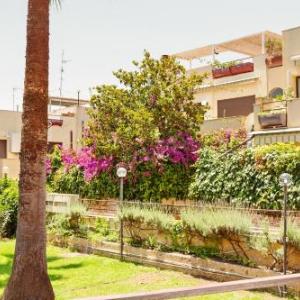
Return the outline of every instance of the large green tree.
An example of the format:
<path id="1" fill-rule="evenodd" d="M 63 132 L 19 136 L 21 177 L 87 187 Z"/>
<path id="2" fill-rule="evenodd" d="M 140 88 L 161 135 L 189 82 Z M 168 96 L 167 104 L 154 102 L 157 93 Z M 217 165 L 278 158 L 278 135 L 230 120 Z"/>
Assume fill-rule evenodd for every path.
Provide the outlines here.
<path id="1" fill-rule="evenodd" d="M 23 104 L 21 153 L 20 157 L 21 163 L 20 181 L 19 185 L 20 197 L 15 253 L 12 273 L 2 299 L 7 300 L 49 300 L 54 299 L 54 293 L 47 272 L 46 249 L 45 213 L 46 193 L 45 189 L 46 177 L 46 170 L 45 166 L 47 147 L 47 139 L 48 117 L 47 109 L 48 103 L 48 74 L 49 52 L 49 0 L 28 0 L 27 34 L 26 60 Z M 60 5 L 58 0 L 52 2 Z"/>
<path id="2" fill-rule="evenodd" d="M 149 52 L 145 52 L 143 60 L 139 62 L 133 62 L 135 71 L 118 70 L 114 74 L 121 85 L 104 85 L 97 87 L 96 93 L 91 100 L 89 131 L 90 135 L 86 140 L 86 144 L 95 144 L 98 155 L 106 155 L 110 154 L 122 161 L 130 161 L 137 147 L 144 147 L 152 144 L 159 139 L 178 135 L 183 132 L 193 135 L 200 129 L 206 107 L 194 102 L 194 92 L 196 87 L 202 83 L 203 76 L 195 74 L 187 74 L 185 68 L 176 61 L 174 57 L 168 56 L 163 56 L 159 59 L 152 58 Z"/>

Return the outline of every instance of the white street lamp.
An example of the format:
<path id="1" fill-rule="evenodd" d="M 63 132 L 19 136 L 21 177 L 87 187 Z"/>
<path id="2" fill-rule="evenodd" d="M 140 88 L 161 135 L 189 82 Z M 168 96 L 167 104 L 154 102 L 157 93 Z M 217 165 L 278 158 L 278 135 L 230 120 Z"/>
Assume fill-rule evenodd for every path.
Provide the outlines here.
<path id="1" fill-rule="evenodd" d="M 123 178 L 125 178 L 127 174 L 127 172 L 126 168 L 122 167 L 119 167 L 117 170 L 117 176 L 122 179 Z"/>
<path id="2" fill-rule="evenodd" d="M 123 194 L 124 178 L 126 177 L 127 173 L 127 169 L 123 167 L 119 167 L 117 170 L 117 175 L 120 179 L 120 192 L 119 196 L 120 206 L 121 211 L 122 211 L 122 207 L 123 199 L 124 198 Z M 120 254 L 121 260 L 123 260 L 124 242 L 124 236 L 123 231 L 124 233 L 123 226 L 123 218 L 121 214 L 120 225 Z"/>
<path id="3" fill-rule="evenodd" d="M 292 177 L 289 173 L 284 173 L 279 176 L 279 182 L 281 186 L 283 186 L 284 197 L 283 214 L 284 225 L 283 232 L 283 274 L 286 275 L 287 271 L 287 244 L 287 210 L 288 192 L 288 188 L 292 183 Z M 286 286 L 284 286 L 284 294 L 286 294 L 287 290 Z"/>

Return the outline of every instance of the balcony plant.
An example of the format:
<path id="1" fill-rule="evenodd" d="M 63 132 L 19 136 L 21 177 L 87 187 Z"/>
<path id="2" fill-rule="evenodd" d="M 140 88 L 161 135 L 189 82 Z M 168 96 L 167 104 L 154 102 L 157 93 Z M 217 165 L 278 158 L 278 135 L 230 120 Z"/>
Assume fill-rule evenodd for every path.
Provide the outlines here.
<path id="1" fill-rule="evenodd" d="M 270 38 L 266 41 L 265 45 L 267 56 L 266 61 L 266 65 L 270 68 L 272 68 L 282 66 L 282 41 L 279 39 L 274 38 Z"/>
<path id="2" fill-rule="evenodd" d="M 233 63 L 234 65 L 234 61 L 230 62 L 221 63 L 220 61 L 216 60 L 214 60 L 212 64 L 212 71 L 213 77 L 214 79 L 219 78 L 225 77 L 227 76 L 232 76 L 230 68 Z"/>
<path id="3" fill-rule="evenodd" d="M 286 110 L 284 109 L 279 109 L 281 110 L 264 111 L 259 113 L 258 115 L 258 119 L 261 126 L 261 128 L 280 127 L 284 127 L 287 125 L 287 121 Z"/>
<path id="4" fill-rule="evenodd" d="M 288 88 L 284 90 L 282 95 L 280 95 L 276 96 L 274 100 L 278 101 L 282 101 L 293 100 L 291 99 L 295 98 L 295 94 L 292 87 L 288 87 Z"/>

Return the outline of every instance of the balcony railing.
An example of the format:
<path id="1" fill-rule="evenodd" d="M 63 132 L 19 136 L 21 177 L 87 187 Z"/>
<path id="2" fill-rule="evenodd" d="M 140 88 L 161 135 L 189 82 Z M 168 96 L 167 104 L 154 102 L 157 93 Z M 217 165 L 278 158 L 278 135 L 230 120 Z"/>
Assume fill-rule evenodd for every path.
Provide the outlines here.
<path id="1" fill-rule="evenodd" d="M 256 105 L 255 112 L 255 118 L 256 122 L 255 126 L 256 130 L 265 129 L 288 128 L 296 128 L 300 127 L 300 119 L 299 115 L 300 109 L 300 99 L 290 99 L 292 100 L 274 101 L 263 102 L 260 104 Z"/>
<path id="2" fill-rule="evenodd" d="M 258 114 L 258 120 L 261 128 L 263 129 L 272 128 L 287 127 L 287 102 L 288 101 L 285 100 L 281 101 L 274 101 L 262 102 L 260 111 Z"/>

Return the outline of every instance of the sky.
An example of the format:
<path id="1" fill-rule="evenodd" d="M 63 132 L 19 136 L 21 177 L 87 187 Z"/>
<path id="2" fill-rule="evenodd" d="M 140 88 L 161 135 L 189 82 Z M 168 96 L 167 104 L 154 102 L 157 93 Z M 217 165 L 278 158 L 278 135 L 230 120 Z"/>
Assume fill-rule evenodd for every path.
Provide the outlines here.
<path id="1" fill-rule="evenodd" d="M 62 94 L 66 97 L 76 97 L 79 90 L 82 99 L 90 98 L 90 89 L 98 85 L 104 84 L 117 83 L 112 72 L 121 68 L 131 68 L 131 62 L 142 58 L 144 49 L 149 50 L 153 56 L 158 58 L 163 54 L 169 54 L 227 40 L 262 31 L 268 30 L 280 33 L 284 29 L 300 26 L 300 0 L 216 0 L 212 1 L 194 0 L 62 0 L 62 9 L 51 8 L 50 49 L 50 81 L 49 94 L 55 96 L 59 96 L 61 59 L 63 50 L 65 54 L 64 75 Z M 0 2 L 0 109 L 13 109 L 13 89 L 15 97 L 15 106 L 21 106 L 23 89 L 25 54 L 27 0 L 10 0 Z"/>

